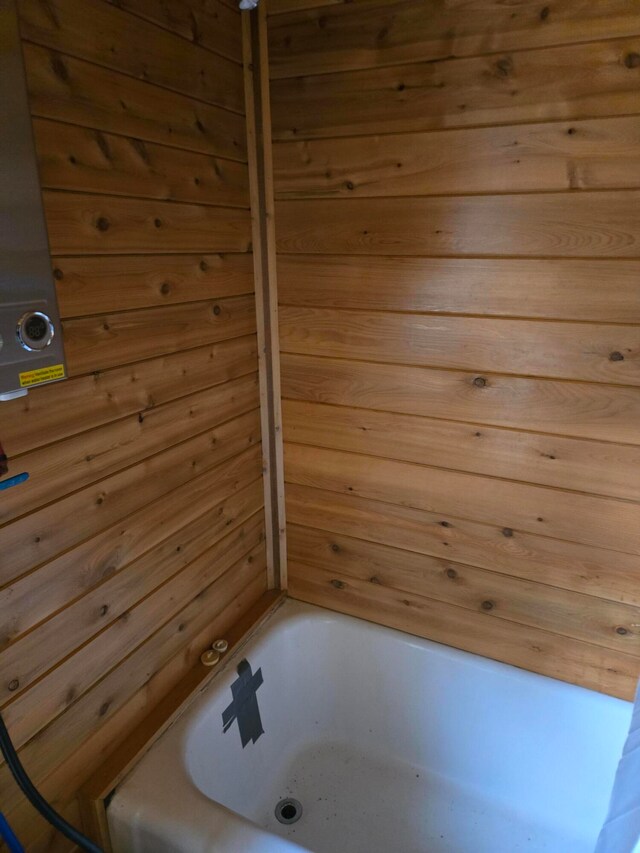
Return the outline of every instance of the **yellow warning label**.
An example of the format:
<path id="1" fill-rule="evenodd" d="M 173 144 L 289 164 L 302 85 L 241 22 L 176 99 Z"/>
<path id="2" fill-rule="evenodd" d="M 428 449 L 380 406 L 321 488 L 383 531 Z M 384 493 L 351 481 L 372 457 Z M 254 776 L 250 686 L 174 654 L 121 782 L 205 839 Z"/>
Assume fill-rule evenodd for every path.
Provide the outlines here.
<path id="1" fill-rule="evenodd" d="M 65 371 L 63 363 L 51 366 L 20 373 L 19 378 L 21 387 L 27 387 L 38 384 L 55 380 L 61 379 L 65 377 Z"/>

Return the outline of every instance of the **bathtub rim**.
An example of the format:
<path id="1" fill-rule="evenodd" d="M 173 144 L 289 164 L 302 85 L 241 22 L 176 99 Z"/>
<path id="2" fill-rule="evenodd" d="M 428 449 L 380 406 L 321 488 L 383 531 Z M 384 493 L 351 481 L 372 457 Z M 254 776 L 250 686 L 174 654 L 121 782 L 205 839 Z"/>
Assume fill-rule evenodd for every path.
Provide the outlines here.
<path id="1" fill-rule="evenodd" d="M 280 608 L 288 600 L 285 590 L 270 589 L 266 591 L 261 597 L 224 635 L 230 645 L 217 666 L 205 667 L 198 661 L 188 669 L 180 680 L 143 719 L 114 751 L 110 753 L 80 790 L 78 796 L 83 829 L 107 853 L 111 853 L 112 847 L 107 815 L 107 808 L 117 789 L 135 768 L 145 755 L 170 727 L 179 720 L 192 704 L 212 683 L 226 672 L 238 653 Z M 211 643 L 219 637 L 211 636 Z"/>
<path id="2" fill-rule="evenodd" d="M 182 697 L 179 705 L 160 727 L 150 730 L 147 717 L 141 725 L 147 738 L 134 755 L 124 756 L 126 762 L 93 808 L 94 815 L 97 807 L 104 828 L 102 835 L 108 845 L 104 850 L 111 850 L 107 814 L 107 809 L 112 797 L 155 743 L 187 713 L 205 692 L 237 662 L 243 649 L 256 639 L 256 635 L 307 619 L 310 615 L 328 622 L 360 622 L 370 630 L 387 635 L 390 640 L 395 637 L 420 647 L 426 647 L 437 656 L 445 655 L 462 661 L 472 659 L 486 670 L 498 673 L 510 672 L 519 680 L 556 683 L 572 693 L 599 695 L 605 700 L 631 707 L 631 702 L 556 678 L 538 673 L 497 660 L 364 619 L 290 597 L 283 593 L 273 595 L 267 606 L 263 605 L 261 615 L 242 630 L 237 641 L 231 635 L 236 626 L 226 634 L 231 641 L 227 652 L 219 664 L 211 669 L 207 669 L 198 664 L 189 674 L 198 673 L 197 683 Z M 216 805 L 240 832 L 250 827 L 269 838 L 270 834 L 216 801 Z M 201 798 L 211 807 L 211 803 L 185 771 L 185 778 L 198 794 L 191 799 L 196 809 Z"/>

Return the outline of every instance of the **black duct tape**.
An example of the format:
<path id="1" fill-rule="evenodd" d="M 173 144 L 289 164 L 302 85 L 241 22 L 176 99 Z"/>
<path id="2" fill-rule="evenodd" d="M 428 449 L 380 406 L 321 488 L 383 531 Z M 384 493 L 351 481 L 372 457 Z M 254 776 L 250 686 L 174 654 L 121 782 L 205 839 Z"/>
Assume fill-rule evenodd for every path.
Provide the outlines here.
<path id="1" fill-rule="evenodd" d="M 256 694 L 263 681 L 261 668 L 254 673 L 248 661 L 244 658 L 237 667 L 238 678 L 231 686 L 233 701 L 222 713 L 223 732 L 227 732 L 233 723 L 237 720 L 243 749 L 250 742 L 255 744 L 259 737 L 264 733 Z"/>

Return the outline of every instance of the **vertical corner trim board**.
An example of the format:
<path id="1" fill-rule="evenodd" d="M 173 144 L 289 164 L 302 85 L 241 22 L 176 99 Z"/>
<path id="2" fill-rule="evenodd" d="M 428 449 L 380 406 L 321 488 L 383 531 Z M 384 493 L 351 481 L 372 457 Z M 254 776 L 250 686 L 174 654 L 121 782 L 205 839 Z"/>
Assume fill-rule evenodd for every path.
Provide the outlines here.
<path id="1" fill-rule="evenodd" d="M 252 223 L 255 293 L 256 306 L 265 492 L 265 509 L 267 525 L 267 559 L 270 586 L 282 589 L 287 588 L 286 531 L 284 492 L 279 331 L 277 285 L 275 225 L 267 37 L 265 3 L 254 10 L 242 13 L 246 112 Z"/>
<path id="2" fill-rule="evenodd" d="M 247 156 L 241 15 L 227 0 L 162 4 L 125 0 L 116 4 L 95 0 L 18 0 L 32 115 L 70 377 L 64 382 L 35 389 L 25 398 L 0 405 L 0 436 L 13 472 L 28 470 L 32 476 L 0 509 L 0 707 L 33 781 L 61 812 L 78 824 L 78 792 L 109 753 L 118 749 L 196 665 L 203 647 L 251 614 L 268 589 L 258 378 L 259 369 Z M 51 830 L 23 799 L 4 764 L 0 764 L 0 803 L 27 850 L 49 849 Z"/>
<path id="3" fill-rule="evenodd" d="M 619 0 L 599 4 L 518 2 L 514 7 L 495 0 L 452 5 L 412 0 L 269 0 L 269 35 L 280 313 L 290 595 L 629 699 L 640 671 L 640 550 L 636 541 L 640 504 L 640 223 L 637 194 L 640 184 L 640 20 L 636 3 Z"/>

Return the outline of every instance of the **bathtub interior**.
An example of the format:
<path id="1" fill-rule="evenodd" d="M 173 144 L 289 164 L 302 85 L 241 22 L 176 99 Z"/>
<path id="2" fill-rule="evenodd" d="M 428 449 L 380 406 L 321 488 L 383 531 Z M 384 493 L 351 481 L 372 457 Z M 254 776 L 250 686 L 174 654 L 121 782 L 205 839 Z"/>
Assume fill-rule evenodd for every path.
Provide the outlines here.
<path id="1" fill-rule="evenodd" d="M 429 851 L 433 853 L 498 853 L 522 850 L 561 853 L 591 853 L 605 814 L 617 763 L 630 719 L 631 705 L 612 698 L 310 606 L 288 602 L 161 742 L 182 762 L 186 777 L 200 794 L 259 827 L 315 851 Z M 236 664 L 244 658 L 264 679 L 256 692 L 264 733 L 243 748 L 237 722 L 223 733 L 222 714 L 231 701 Z M 273 813 L 278 800 L 292 796 L 302 803 L 302 818 L 290 825 L 280 824 Z"/>

